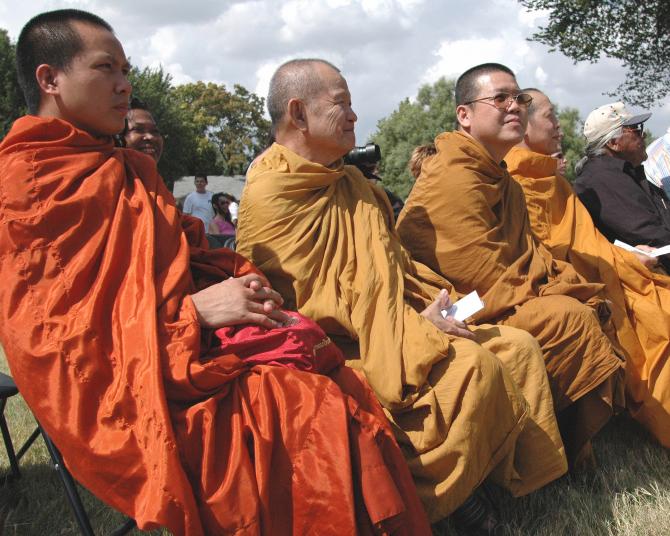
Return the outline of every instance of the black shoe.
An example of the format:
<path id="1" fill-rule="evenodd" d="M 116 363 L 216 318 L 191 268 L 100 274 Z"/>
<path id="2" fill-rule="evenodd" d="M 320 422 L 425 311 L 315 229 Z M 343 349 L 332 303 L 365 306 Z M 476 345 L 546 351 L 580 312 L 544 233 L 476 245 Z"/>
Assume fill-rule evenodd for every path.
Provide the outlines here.
<path id="1" fill-rule="evenodd" d="M 471 536 L 497 536 L 502 534 L 502 526 L 499 522 L 493 507 L 487 498 L 483 497 L 480 490 L 476 490 L 460 507 L 455 510 L 452 516 L 456 525 L 461 532 Z"/>

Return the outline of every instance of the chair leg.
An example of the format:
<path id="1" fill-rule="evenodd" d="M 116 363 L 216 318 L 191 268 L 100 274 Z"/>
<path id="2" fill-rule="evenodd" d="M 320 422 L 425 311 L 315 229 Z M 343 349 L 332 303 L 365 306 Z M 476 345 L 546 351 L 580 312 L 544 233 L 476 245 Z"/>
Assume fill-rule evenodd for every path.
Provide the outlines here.
<path id="1" fill-rule="evenodd" d="M 20 461 L 22 457 L 31 446 L 40 434 L 40 429 L 37 425 L 35 429 L 29 437 L 24 443 L 16 454 L 17 461 Z"/>
<path id="2" fill-rule="evenodd" d="M 129 518 L 119 527 L 114 530 L 114 531 L 110 533 L 110 536 L 123 536 L 129 532 L 136 527 L 136 523 L 134 519 Z"/>
<path id="3" fill-rule="evenodd" d="M 0 402 L 0 430 L 2 434 L 10 465 L 12 477 L 19 479 L 21 475 L 18 463 L 18 459 L 15 453 L 12 441 L 4 415 L 5 403 L 6 405 L 6 399 L 2 399 Z"/>
<path id="4" fill-rule="evenodd" d="M 82 503 L 73 478 L 63 463 L 61 455 L 47 434 L 39 427 L 55 468 L 64 486 L 68 500 L 72 509 L 82 534 L 85 536 L 95 536 L 90 521 Z"/>

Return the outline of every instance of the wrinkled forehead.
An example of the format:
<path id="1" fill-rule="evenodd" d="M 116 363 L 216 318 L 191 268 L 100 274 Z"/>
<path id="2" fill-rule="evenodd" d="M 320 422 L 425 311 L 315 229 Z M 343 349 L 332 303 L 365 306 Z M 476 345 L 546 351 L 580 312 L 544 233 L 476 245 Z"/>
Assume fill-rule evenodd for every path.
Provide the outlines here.
<path id="1" fill-rule="evenodd" d="M 348 85 L 346 79 L 337 71 L 331 67 L 320 63 L 317 67 L 317 71 L 319 75 L 320 85 L 320 89 L 319 93 L 328 95 L 332 97 L 339 96 L 350 96 Z"/>

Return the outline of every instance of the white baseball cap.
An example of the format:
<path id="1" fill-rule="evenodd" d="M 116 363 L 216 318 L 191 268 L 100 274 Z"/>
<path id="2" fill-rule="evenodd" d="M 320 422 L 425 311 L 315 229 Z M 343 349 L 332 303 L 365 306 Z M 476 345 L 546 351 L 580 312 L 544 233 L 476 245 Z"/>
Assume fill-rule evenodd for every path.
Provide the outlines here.
<path id="1" fill-rule="evenodd" d="M 622 102 L 616 102 L 604 105 L 592 111 L 588 116 L 584 124 L 583 132 L 589 144 L 596 141 L 618 128 L 624 126 L 631 126 L 643 123 L 651 117 L 652 113 L 646 113 L 634 115 L 627 110 Z"/>

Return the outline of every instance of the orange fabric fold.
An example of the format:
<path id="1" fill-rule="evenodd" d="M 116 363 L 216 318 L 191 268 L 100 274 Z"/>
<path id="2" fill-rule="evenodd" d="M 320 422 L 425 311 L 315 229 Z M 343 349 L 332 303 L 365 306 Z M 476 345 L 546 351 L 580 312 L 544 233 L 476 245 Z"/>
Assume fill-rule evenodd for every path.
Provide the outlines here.
<path id="1" fill-rule="evenodd" d="M 276 367 L 248 367 L 235 355 L 207 356 L 209 334 L 200 329 L 189 294 L 206 285 L 256 270 L 247 260 L 229 250 L 207 250 L 202 227 L 179 214 L 151 159 L 137 152 L 114 148 L 108 138 L 94 138 L 60 120 L 25 117 L 17 121 L 0 146 L 0 311 L 0 336 L 13 375 L 24 398 L 60 450 L 73 475 L 94 494 L 137 521 L 142 530 L 164 525 L 176 534 L 283 534 L 428 533 L 429 527 L 392 432 L 368 387 L 352 370 L 339 369 L 330 377 Z"/>
<path id="2" fill-rule="evenodd" d="M 615 407 L 623 404 L 623 363 L 619 351 L 605 333 L 616 341 L 609 318 L 609 312 L 600 293 L 602 285 L 588 282 L 577 273 L 569 263 L 553 259 L 550 252 L 532 235 L 522 190 L 511 178 L 503 165 L 495 162 L 483 146 L 473 138 L 462 132 L 446 132 L 435 138 L 437 154 L 427 160 L 398 219 L 397 228 L 403 243 L 414 257 L 451 281 L 457 291 L 464 294 L 477 289 L 486 307 L 474 316 L 476 322 L 493 322 L 526 330 L 537 339 L 543 352 L 556 409 L 559 413 L 583 397 L 596 397 L 599 401 L 580 404 L 576 419 L 591 422 L 588 426 L 575 426 L 573 422 L 562 424 L 558 415 L 569 461 L 575 462 L 593 434 L 575 434 L 574 430 L 596 431 L 610 418 L 597 408 L 603 403 L 612 412 Z M 594 396 L 613 374 L 622 381 L 611 382 L 616 392 Z"/>
<path id="3" fill-rule="evenodd" d="M 522 188 L 527 205 L 532 231 L 551 252 L 554 257 L 571 263 L 587 281 L 605 284 L 605 295 L 611 301 L 612 316 L 618 339 L 629 355 L 627 367 L 627 404 L 631 414 L 654 434 L 661 444 L 670 448 L 670 277 L 649 270 L 641 264 L 634 255 L 610 243 L 596 228 L 588 212 L 574 193 L 568 181 L 556 173 L 557 162 L 554 158 L 517 147 L 511 150 L 506 157 L 510 174 Z"/>
<path id="4" fill-rule="evenodd" d="M 339 165 L 332 168 L 308 161 L 281 144 L 273 144 L 250 170 L 239 210 L 238 249 L 260 268 L 289 303 L 320 324 L 330 336 L 346 342 L 351 365 L 362 370 L 393 424 L 431 522 L 449 515 L 489 476 L 516 495 L 528 493 L 563 474 L 567 466 L 552 406 L 551 395 L 542 357 L 536 342 L 525 332 L 504 326 L 476 327 L 477 342 L 447 335 L 420 314 L 442 288 L 451 289 L 450 283 L 411 258 L 401 245 L 393 227 L 392 210 L 383 191 L 371 185 L 355 167 Z"/>

